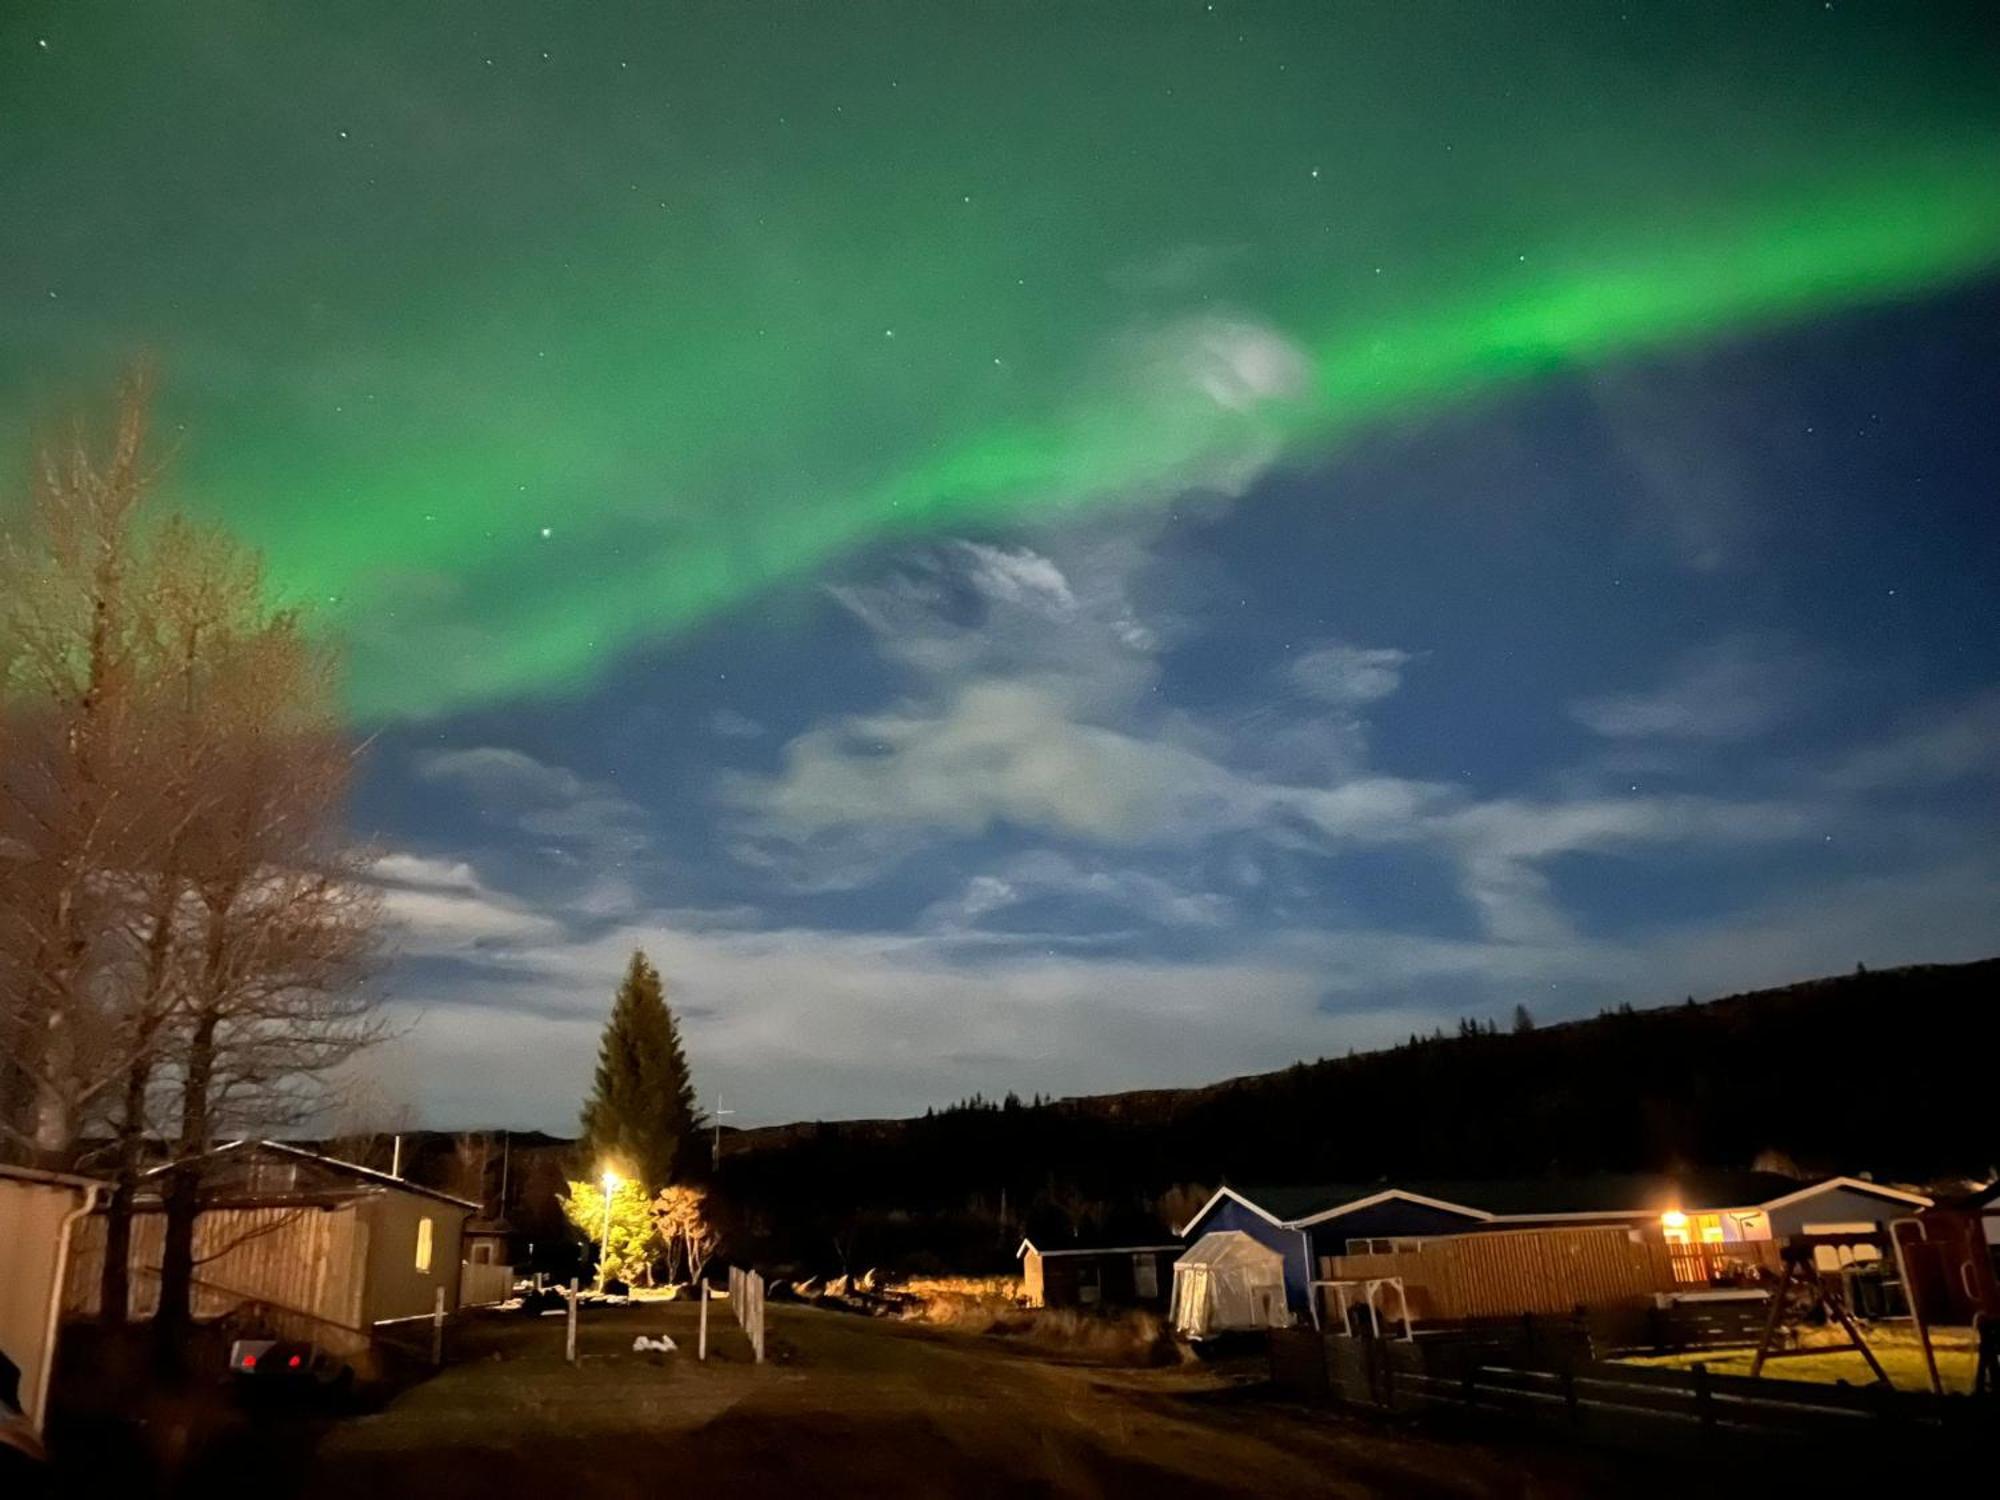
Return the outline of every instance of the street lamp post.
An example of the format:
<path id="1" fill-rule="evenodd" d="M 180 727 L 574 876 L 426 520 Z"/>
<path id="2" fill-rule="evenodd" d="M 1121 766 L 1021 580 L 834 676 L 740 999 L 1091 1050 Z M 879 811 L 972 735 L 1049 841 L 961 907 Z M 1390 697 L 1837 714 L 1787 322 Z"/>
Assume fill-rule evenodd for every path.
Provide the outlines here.
<path id="1" fill-rule="evenodd" d="M 621 1180 L 614 1171 L 606 1170 L 601 1178 L 604 1197 L 604 1211 L 600 1242 L 600 1259 L 598 1279 L 598 1289 L 601 1293 L 606 1285 L 608 1266 L 608 1241 L 611 1224 L 612 1198 Z"/>

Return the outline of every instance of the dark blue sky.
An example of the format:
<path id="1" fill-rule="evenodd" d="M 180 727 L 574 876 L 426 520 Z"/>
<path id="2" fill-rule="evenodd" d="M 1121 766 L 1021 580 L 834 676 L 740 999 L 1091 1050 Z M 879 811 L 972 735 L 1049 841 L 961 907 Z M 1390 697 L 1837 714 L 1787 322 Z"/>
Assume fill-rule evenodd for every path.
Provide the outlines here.
<path id="1" fill-rule="evenodd" d="M 1245 489 L 1018 531 L 965 531 L 868 549 L 622 661 L 592 690 L 387 730 L 375 744 L 358 820 L 378 838 L 407 941 L 385 987 L 415 1026 L 380 1064 L 385 1092 L 418 1101 L 429 1124 L 571 1125 L 618 967 L 635 944 L 654 954 L 683 1018 L 705 1103 L 720 1088 L 740 1121 L 907 1112 L 978 1090 L 1065 1093 L 1202 1080 L 1371 1045 L 1525 1003 L 1542 1020 L 1873 965 L 1974 958 L 2000 950 L 2000 422 L 2000 283 L 1559 376 L 1372 433 L 1324 468 L 1267 470 Z"/>

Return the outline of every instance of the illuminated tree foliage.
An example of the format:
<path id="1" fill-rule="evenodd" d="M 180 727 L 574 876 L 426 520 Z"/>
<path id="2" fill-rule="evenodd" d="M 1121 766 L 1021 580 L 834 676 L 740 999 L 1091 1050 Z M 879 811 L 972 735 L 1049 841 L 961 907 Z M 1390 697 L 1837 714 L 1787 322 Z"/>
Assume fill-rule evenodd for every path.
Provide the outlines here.
<path id="1" fill-rule="evenodd" d="M 568 1183 L 568 1193 L 559 1200 L 567 1219 L 594 1248 L 603 1247 L 602 1269 L 605 1279 L 650 1281 L 652 1263 L 660 1249 L 649 1195 L 637 1181 L 619 1180 L 611 1194 L 609 1226 L 606 1234 L 605 1195 L 601 1183 L 582 1179 Z"/>
<path id="2" fill-rule="evenodd" d="M 669 1186 L 657 1196 L 652 1205 L 652 1215 L 665 1256 L 670 1279 L 699 1280 L 705 1264 L 720 1242 L 720 1237 L 708 1221 L 706 1195 L 701 1189 L 685 1186 Z"/>
<path id="3" fill-rule="evenodd" d="M 691 1142 L 698 1127 L 694 1095 L 676 1021 L 666 1001 L 661 976 L 642 952 L 635 951 L 619 988 L 601 1043 L 593 1091 L 581 1113 L 587 1169 L 595 1174 L 609 1169 L 636 1180 L 646 1200 L 672 1180 L 677 1163 L 684 1166 L 698 1155 Z"/>

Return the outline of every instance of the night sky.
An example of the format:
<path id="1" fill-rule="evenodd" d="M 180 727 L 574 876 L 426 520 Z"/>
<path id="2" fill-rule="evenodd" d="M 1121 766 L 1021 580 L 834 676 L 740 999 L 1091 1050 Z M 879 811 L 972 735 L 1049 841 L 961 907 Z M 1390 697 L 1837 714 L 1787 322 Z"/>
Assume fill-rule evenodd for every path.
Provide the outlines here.
<path id="1" fill-rule="evenodd" d="M 1528 1007 L 1543 1020 L 1828 972 L 2000 950 L 2000 53 L 1990 7 L 1888 3 L 1124 4 L 11 4 L 0 9 L 0 465 L 23 475 L 30 431 L 148 352 L 161 368 L 171 501 L 226 520 L 267 551 L 276 588 L 347 642 L 356 729 L 375 736 L 355 813 L 396 916 L 398 958 L 379 983 L 407 1030 L 374 1082 L 434 1124 L 571 1127 L 618 968 L 636 943 L 664 970 L 707 1103 L 719 1087 L 738 1121 L 905 1112 L 978 1090 L 1056 1093 L 1201 1081 Z"/>

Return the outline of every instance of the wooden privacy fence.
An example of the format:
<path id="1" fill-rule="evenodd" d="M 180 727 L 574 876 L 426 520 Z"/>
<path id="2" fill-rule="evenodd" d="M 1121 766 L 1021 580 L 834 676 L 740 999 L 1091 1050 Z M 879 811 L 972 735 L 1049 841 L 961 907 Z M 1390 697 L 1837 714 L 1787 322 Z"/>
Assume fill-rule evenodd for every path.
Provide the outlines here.
<path id="1" fill-rule="evenodd" d="M 311 1341 L 345 1355 L 366 1349 L 371 1335 L 362 1323 L 362 1300 L 368 1253 L 368 1227 L 351 1210 L 314 1206 L 209 1209 L 197 1218 L 194 1237 L 193 1315 L 204 1322 L 241 1314 L 254 1315 L 281 1336 Z M 107 1224 L 103 1216 L 92 1216 L 77 1224 L 65 1283 L 64 1306 L 67 1316 L 88 1318 L 99 1315 Z M 152 1318 L 158 1309 L 165 1215 L 145 1210 L 133 1215 L 127 1316 L 136 1322 Z"/>
<path id="2" fill-rule="evenodd" d="M 1759 1268 L 1776 1265 L 1776 1245 L 1756 1242 L 1712 1246 L 1666 1245 L 1619 1226 L 1505 1231 L 1454 1236 L 1426 1242 L 1416 1249 L 1388 1253 L 1322 1257 L 1319 1289 L 1322 1316 L 1329 1326 L 1339 1326 L 1342 1307 L 1372 1306 L 1381 1325 L 1401 1324 L 1398 1285 L 1414 1323 L 1454 1323 L 1477 1319 L 1570 1313 L 1575 1309 L 1649 1300 L 1657 1293 L 1686 1292 L 1740 1274 L 1752 1280 Z"/>
<path id="3" fill-rule="evenodd" d="M 765 1282 L 760 1273 L 731 1266 L 729 1273 L 729 1295 L 734 1316 L 750 1340 L 756 1361 L 761 1363 L 765 1355 Z"/>
<path id="4" fill-rule="evenodd" d="M 513 1295 L 515 1276 L 512 1265 L 465 1261 L 460 1268 L 460 1305 L 466 1307 L 490 1305 L 504 1301 Z"/>

